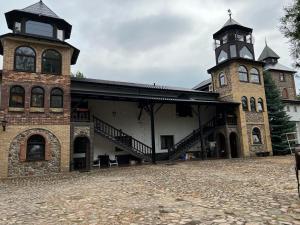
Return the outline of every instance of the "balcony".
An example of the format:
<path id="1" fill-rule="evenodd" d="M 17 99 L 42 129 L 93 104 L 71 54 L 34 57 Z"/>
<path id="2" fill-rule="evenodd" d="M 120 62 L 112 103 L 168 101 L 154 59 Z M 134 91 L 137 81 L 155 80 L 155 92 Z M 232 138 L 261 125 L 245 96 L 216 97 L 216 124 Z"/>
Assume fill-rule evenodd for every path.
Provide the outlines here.
<path id="1" fill-rule="evenodd" d="M 90 122 L 90 113 L 88 109 L 72 109 L 71 118 L 71 122 Z"/>

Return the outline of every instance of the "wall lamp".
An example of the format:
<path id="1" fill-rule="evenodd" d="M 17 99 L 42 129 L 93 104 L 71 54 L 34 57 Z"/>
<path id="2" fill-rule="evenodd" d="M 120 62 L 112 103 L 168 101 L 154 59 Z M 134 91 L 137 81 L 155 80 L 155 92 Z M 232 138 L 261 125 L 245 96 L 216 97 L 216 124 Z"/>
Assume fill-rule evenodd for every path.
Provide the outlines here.
<path id="1" fill-rule="evenodd" d="M 5 130 L 6 132 L 6 127 L 8 122 L 4 119 L 4 120 L 1 121 L 2 127 L 4 132 Z"/>

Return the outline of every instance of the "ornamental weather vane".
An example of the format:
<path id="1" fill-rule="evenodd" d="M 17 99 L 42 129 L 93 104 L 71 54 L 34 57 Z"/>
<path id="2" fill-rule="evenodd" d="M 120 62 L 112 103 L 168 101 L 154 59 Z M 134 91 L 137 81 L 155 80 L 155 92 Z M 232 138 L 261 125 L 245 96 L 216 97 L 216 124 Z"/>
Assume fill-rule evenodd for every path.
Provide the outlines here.
<path id="1" fill-rule="evenodd" d="M 228 9 L 228 13 L 231 21 L 232 16 L 232 12 L 231 9 Z"/>

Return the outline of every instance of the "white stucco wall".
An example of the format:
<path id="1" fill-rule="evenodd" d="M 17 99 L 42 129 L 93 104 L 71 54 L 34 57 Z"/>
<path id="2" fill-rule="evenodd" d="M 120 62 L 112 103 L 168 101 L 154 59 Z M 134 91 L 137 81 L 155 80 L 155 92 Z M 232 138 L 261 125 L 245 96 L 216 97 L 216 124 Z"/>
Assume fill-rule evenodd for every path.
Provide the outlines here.
<path id="1" fill-rule="evenodd" d="M 101 100 L 90 100 L 89 103 L 91 114 L 110 124 L 135 138 L 151 147 L 151 132 L 150 117 L 144 110 L 139 122 L 138 117 L 140 110 L 138 107 L 138 103 L 130 102 L 105 101 Z M 167 150 L 162 150 L 160 136 L 163 135 L 174 135 L 174 142 L 176 143 L 199 127 L 198 122 L 198 118 L 195 114 L 193 117 L 176 117 L 176 104 L 164 104 L 155 115 L 155 128 L 156 150 L 157 153 L 167 152 Z M 110 143 L 109 141 L 99 135 L 95 134 L 94 147 L 94 159 L 99 155 L 108 154 L 108 155 L 123 154 L 129 154 L 126 152 L 115 152 L 115 145 Z M 215 116 L 215 106 L 206 107 L 208 106 L 201 106 L 202 123 L 204 124 Z M 161 104 L 156 104 L 155 109 L 157 109 Z M 196 107 L 193 108 L 197 111 Z"/>
<path id="2" fill-rule="evenodd" d="M 294 104 L 286 104 L 285 109 L 285 110 L 290 117 L 291 117 L 291 121 L 295 122 L 296 124 L 296 129 L 297 133 L 298 143 L 300 142 L 300 105 Z"/>

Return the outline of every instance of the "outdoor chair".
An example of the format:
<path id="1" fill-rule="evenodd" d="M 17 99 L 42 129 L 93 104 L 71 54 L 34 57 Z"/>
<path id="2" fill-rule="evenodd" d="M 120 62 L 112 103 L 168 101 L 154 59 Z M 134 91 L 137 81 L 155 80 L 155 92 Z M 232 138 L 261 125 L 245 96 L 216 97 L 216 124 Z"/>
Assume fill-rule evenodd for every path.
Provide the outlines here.
<path id="1" fill-rule="evenodd" d="M 97 167 L 100 168 L 101 164 L 100 155 L 99 155 L 96 160 L 93 161 L 93 167 Z"/>
<path id="2" fill-rule="evenodd" d="M 118 161 L 116 156 L 109 156 L 109 167 L 114 166 L 118 166 Z"/>

